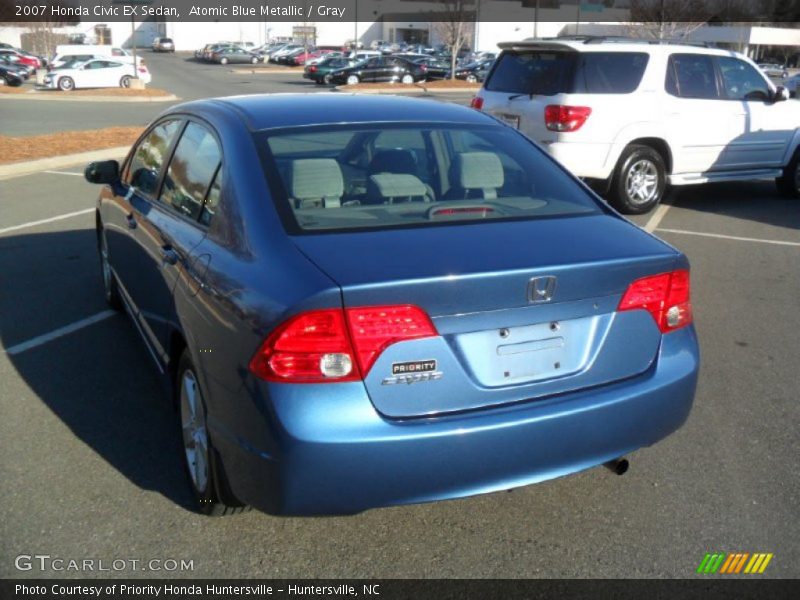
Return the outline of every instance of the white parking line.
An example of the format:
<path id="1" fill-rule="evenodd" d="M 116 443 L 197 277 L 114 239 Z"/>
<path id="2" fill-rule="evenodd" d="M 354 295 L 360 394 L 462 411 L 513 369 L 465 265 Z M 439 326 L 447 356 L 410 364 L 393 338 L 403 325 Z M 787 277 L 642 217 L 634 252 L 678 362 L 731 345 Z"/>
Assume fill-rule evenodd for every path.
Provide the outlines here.
<path id="1" fill-rule="evenodd" d="M 45 219 L 25 223 L 6 228 L 0 229 L 0 234 L 36 226 L 61 220 L 94 212 L 95 208 L 90 208 L 79 211 L 68 213 Z"/>
<path id="2" fill-rule="evenodd" d="M 78 173 L 66 172 L 50 170 L 42 171 L 45 173 L 52 174 L 65 175 L 82 177 L 83 175 L 82 173 Z"/>
<path id="3" fill-rule="evenodd" d="M 655 230 L 663 219 L 670 207 L 670 204 L 660 204 L 656 210 L 644 226 L 644 230 L 651 233 Z"/>
<path id="4" fill-rule="evenodd" d="M 680 230 L 664 228 L 660 228 L 656 231 L 660 232 L 707 237 L 721 239 L 759 243 L 796 247 L 800 247 L 800 242 L 794 242 L 786 241 L 744 237 L 719 234 Z"/>
<path id="5" fill-rule="evenodd" d="M 6 349 L 5 352 L 9 355 L 15 355 L 59 338 L 106 319 L 116 314 L 114 310 L 106 310 L 91 316 L 80 320 L 68 325 L 31 339 Z"/>

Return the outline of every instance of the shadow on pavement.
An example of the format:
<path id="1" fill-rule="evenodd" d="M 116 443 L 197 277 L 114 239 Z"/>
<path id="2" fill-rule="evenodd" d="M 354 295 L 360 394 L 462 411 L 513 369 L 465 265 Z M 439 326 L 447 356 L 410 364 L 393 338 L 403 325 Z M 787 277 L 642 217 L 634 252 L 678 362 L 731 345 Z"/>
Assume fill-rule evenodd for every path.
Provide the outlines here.
<path id="1" fill-rule="evenodd" d="M 770 181 L 714 183 L 677 187 L 671 193 L 669 204 L 682 209 L 745 220 L 783 228 L 800 230 L 800 213 L 798 201 L 785 198 L 778 193 L 774 183 Z"/>
<path id="2" fill-rule="evenodd" d="M 103 321 L 17 354 L 7 357 L 31 391 L 81 440 L 139 488 L 158 492 L 178 505 L 190 509 L 192 502 L 183 470 L 176 412 L 164 397 L 156 370 L 128 318 L 123 315 L 115 315 Z M 21 331 L 9 336 L 17 321 L 33 319 L 38 307 L 43 305 L 40 295 L 47 292 L 53 278 L 60 282 L 60 302 L 66 307 L 80 301 L 88 289 L 102 298 L 94 230 L 79 230 L 0 237 L 0 266 L 12 281 L 19 270 L 34 270 L 34 279 L 10 292 L 0 293 L 0 338 L 5 349 L 21 342 Z M 81 318 L 105 309 L 104 304 L 88 308 L 84 304 Z M 28 261 L 14 261 L 12 255 L 28 254 Z M 64 253 L 71 253 L 75 260 L 64 263 Z M 69 317 L 60 316 L 60 326 L 69 324 Z"/>

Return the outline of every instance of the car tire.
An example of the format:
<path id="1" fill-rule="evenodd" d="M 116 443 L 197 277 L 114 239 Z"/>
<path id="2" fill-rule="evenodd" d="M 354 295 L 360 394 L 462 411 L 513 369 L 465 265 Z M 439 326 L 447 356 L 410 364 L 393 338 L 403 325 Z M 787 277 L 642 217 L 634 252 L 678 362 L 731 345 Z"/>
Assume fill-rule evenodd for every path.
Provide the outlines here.
<path id="1" fill-rule="evenodd" d="M 414 83 L 414 79 L 412 75 L 408 74 L 404 74 L 401 79 L 401 83 L 406 84 L 412 84 Z"/>
<path id="2" fill-rule="evenodd" d="M 206 406 L 194 366 L 188 351 L 184 350 L 179 362 L 175 387 L 177 399 L 184 469 L 196 502 L 198 512 L 211 516 L 221 516 L 243 512 L 247 507 L 237 500 L 231 491 L 219 455 L 212 445 L 208 432 L 206 417 Z"/>
<path id="3" fill-rule="evenodd" d="M 120 87 L 123 88 L 130 88 L 131 81 L 131 77 L 132 76 L 126 75 L 121 78 L 120 83 Z"/>
<path id="4" fill-rule="evenodd" d="M 783 175 L 776 179 L 776 184 L 779 191 L 784 197 L 797 199 L 800 198 L 800 147 L 795 152 L 792 159 L 784 170 Z"/>
<path id="5" fill-rule="evenodd" d="M 227 65 L 228 63 L 228 59 L 224 57 L 220 59 L 220 64 L 223 65 Z"/>
<path id="6" fill-rule="evenodd" d="M 110 308 L 116 311 L 121 311 L 123 306 L 117 280 L 110 265 L 105 232 L 104 228 L 99 223 L 98 228 L 98 249 L 100 262 L 101 274 L 104 291 L 104 297 L 106 302 Z"/>
<path id="7" fill-rule="evenodd" d="M 623 214 L 643 214 L 649 212 L 663 199 L 666 189 L 666 166 L 662 155 L 651 147 L 642 145 L 630 145 L 623 152 L 619 160 L 613 176 L 609 192 L 609 203 Z"/>
<path id="8" fill-rule="evenodd" d="M 332 84 L 332 76 L 328 74 L 326 74 L 323 78 L 323 83 L 328 85 Z"/>
<path id="9" fill-rule="evenodd" d="M 346 79 L 346 84 L 349 85 L 354 85 L 360 83 L 360 78 L 356 75 L 348 75 Z"/>
<path id="10" fill-rule="evenodd" d="M 252 57 L 250 62 L 255 65 L 256 64 L 259 62 L 258 58 L 256 57 Z"/>
<path id="11" fill-rule="evenodd" d="M 75 87 L 74 80 L 69 77 L 63 77 L 58 80 L 58 88 L 62 91 L 72 91 Z"/>
<path id="12" fill-rule="evenodd" d="M 476 76 L 471 74 L 466 76 L 466 82 L 469 83 L 477 83 L 478 80 Z"/>

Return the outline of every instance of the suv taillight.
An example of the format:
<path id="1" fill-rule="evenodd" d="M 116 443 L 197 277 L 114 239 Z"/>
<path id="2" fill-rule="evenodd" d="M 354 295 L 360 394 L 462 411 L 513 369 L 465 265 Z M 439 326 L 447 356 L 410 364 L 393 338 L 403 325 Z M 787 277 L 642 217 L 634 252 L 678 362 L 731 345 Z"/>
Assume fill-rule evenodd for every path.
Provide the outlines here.
<path id="1" fill-rule="evenodd" d="M 476 96 L 471 99 L 470 107 L 477 110 L 481 110 L 482 109 L 484 104 L 484 100 L 482 97 Z"/>
<path id="2" fill-rule="evenodd" d="M 253 374 L 268 381 L 290 383 L 312 383 L 357 381 L 366 376 L 377 358 L 388 346 L 401 341 L 438 335 L 428 315 L 418 307 L 410 305 L 398 305 L 309 311 L 294 316 L 276 328 L 252 358 L 249 367 Z"/>
<path id="3" fill-rule="evenodd" d="M 585 122 L 593 110 L 589 107 L 581 106 L 547 105 L 544 112 L 545 123 L 548 130 L 560 132 L 570 132 L 577 131 Z"/>
<path id="4" fill-rule="evenodd" d="M 617 309 L 619 311 L 642 309 L 650 313 L 662 333 L 667 333 L 681 328 L 691 323 L 693 319 L 690 297 L 690 278 L 688 270 L 678 270 L 642 278 L 631 283 L 622 298 Z"/>

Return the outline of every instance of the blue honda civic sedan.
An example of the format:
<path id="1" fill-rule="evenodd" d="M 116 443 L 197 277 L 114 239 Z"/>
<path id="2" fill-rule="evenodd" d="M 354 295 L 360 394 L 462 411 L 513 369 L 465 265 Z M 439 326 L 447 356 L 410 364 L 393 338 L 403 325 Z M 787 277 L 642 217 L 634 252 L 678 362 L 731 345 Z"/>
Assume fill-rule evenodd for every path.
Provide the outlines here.
<path id="1" fill-rule="evenodd" d="M 102 185 L 96 211 L 97 239 L 107 302 L 128 312 L 178 408 L 187 475 L 201 512 L 224 515 L 249 505 L 273 514 L 338 514 L 391 505 L 441 500 L 518 487 L 608 463 L 623 471 L 625 454 L 663 439 L 684 424 L 693 402 L 700 359 L 690 304 L 689 265 L 686 256 L 624 219 L 526 137 L 484 113 L 451 104 L 381 96 L 318 94 L 247 96 L 191 102 L 170 108 L 149 126 L 124 160 L 91 163 L 85 178 Z"/>

